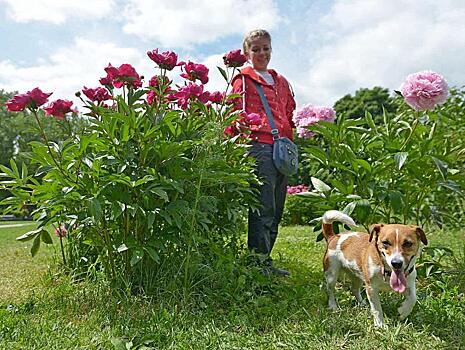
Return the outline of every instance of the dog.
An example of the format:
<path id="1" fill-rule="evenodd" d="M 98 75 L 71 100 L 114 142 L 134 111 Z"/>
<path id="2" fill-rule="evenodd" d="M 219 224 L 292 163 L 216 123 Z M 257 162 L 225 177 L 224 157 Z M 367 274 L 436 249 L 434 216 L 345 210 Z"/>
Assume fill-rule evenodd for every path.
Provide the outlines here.
<path id="1" fill-rule="evenodd" d="M 404 295 L 405 299 L 398 309 L 400 320 L 404 320 L 411 312 L 416 302 L 416 288 L 415 284 L 416 274 L 415 263 L 421 251 L 420 242 L 427 246 L 428 242 L 424 232 L 420 227 L 412 225 L 392 224 L 376 224 L 371 226 L 369 234 L 349 231 L 339 234 L 334 234 L 332 222 L 340 222 L 351 227 L 357 226 L 351 217 L 341 212 L 334 210 L 326 211 L 322 218 L 322 231 L 327 244 L 323 262 L 324 271 L 328 296 L 328 307 L 333 310 L 337 308 L 334 292 L 335 285 L 341 272 L 345 272 L 352 281 L 351 290 L 359 304 L 364 303 L 360 293 L 360 288 L 364 284 L 375 326 L 385 328 L 382 309 L 378 292 L 384 290 L 392 290 Z"/>

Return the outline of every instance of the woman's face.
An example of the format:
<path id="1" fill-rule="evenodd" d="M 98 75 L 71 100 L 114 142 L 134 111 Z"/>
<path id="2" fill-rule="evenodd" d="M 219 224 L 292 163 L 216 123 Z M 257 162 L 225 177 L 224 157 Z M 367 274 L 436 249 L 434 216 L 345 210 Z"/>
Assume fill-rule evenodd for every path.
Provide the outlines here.
<path id="1" fill-rule="evenodd" d="M 254 69 L 259 70 L 267 70 L 268 64 L 271 58 L 271 43 L 268 38 L 264 37 L 258 37 L 260 38 L 253 39 L 249 42 L 249 46 L 247 54 L 248 59 L 250 60 Z"/>

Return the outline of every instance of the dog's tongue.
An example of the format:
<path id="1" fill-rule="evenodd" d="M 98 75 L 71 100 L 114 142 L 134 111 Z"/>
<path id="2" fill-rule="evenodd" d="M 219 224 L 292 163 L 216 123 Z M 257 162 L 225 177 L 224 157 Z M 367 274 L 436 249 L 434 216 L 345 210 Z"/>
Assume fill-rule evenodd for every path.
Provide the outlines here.
<path id="1" fill-rule="evenodd" d="M 406 287 L 406 279 L 403 271 L 401 270 L 393 270 L 390 277 L 390 285 L 393 290 L 397 292 L 402 293 L 405 291 Z"/>

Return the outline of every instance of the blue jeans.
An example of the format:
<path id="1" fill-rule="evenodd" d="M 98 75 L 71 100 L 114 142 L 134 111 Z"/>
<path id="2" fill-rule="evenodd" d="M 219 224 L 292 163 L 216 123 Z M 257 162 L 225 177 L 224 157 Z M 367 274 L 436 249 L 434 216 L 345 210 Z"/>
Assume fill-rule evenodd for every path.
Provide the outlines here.
<path id="1" fill-rule="evenodd" d="M 256 253 L 263 254 L 269 257 L 277 237 L 278 233 L 278 226 L 282 217 L 287 190 L 287 186 L 288 180 L 286 176 L 278 172 L 272 161 L 272 145 L 255 142 L 251 146 L 250 155 L 256 158 L 257 174 L 264 183 L 258 187 L 261 206 L 258 212 L 249 209 L 248 218 L 248 248 Z"/>

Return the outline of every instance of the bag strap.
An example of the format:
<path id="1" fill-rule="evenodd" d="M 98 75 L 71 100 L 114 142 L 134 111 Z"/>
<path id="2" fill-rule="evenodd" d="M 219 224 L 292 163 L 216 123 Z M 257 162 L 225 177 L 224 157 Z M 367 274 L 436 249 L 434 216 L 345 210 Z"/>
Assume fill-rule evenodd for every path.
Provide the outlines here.
<path id="1" fill-rule="evenodd" d="M 257 91 L 259 95 L 264 108 L 271 128 L 271 133 L 274 141 L 275 140 L 280 138 L 278 129 L 277 129 L 273 119 L 272 113 L 262 88 L 260 84 L 255 81 L 253 81 L 255 85 Z"/>

